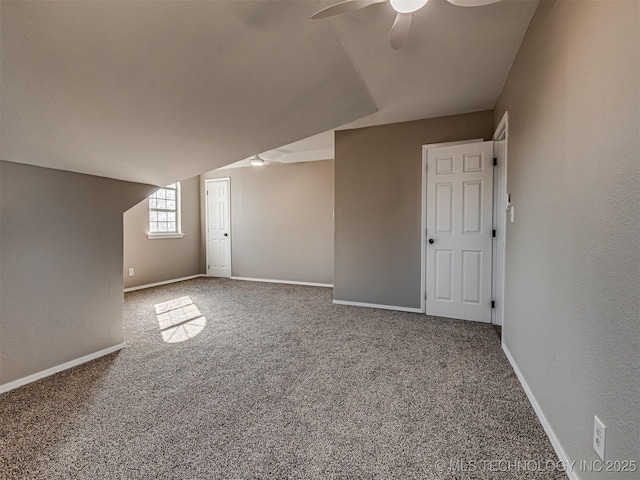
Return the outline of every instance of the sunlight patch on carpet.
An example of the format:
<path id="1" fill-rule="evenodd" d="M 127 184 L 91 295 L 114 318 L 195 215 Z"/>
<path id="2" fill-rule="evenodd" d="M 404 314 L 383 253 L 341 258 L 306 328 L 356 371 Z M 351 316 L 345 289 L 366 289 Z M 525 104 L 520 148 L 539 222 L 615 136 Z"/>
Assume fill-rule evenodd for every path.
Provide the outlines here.
<path id="1" fill-rule="evenodd" d="M 155 305 L 156 315 L 160 332 L 164 342 L 169 343 L 180 343 L 195 337 L 202 332 L 206 324 L 206 319 L 187 295 L 179 298 L 160 303 Z"/>

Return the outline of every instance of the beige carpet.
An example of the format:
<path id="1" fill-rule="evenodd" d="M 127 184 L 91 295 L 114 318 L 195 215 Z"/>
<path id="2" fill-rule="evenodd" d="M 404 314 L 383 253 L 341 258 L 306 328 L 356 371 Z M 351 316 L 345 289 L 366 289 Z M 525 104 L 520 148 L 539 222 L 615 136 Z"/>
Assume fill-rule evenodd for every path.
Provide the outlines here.
<path id="1" fill-rule="evenodd" d="M 0 478 L 77 479 L 341 478 L 502 479 L 563 479 L 565 474 L 549 468 L 558 460 L 500 347 L 499 339 L 492 326 L 415 314 L 333 305 L 331 289 L 202 278 L 125 295 L 125 350 L 7 393 L 0 396 Z"/>

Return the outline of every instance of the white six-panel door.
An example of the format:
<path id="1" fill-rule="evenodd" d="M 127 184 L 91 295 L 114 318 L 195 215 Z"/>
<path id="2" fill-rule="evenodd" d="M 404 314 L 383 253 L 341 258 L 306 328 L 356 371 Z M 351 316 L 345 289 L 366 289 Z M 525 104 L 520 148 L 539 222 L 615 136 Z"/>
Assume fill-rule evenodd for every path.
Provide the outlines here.
<path id="1" fill-rule="evenodd" d="M 493 141 L 429 149 L 427 161 L 427 182 L 426 313 L 431 315 L 485 322 L 491 322 L 492 232 Z"/>
<path id="2" fill-rule="evenodd" d="M 207 275 L 219 277 L 231 277 L 231 247 L 229 179 L 218 179 L 206 182 L 207 212 Z"/>

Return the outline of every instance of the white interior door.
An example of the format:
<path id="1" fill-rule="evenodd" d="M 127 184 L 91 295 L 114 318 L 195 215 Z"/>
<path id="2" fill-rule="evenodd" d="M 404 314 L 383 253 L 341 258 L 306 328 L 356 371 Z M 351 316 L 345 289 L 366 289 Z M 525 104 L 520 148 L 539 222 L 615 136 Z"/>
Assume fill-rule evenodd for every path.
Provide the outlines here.
<path id="1" fill-rule="evenodd" d="M 427 182 L 426 313 L 432 315 L 491 323 L 492 239 L 493 141 L 428 149 L 427 162 Z"/>
<path id="2" fill-rule="evenodd" d="M 207 214 L 207 275 L 218 277 L 231 277 L 231 240 L 230 217 L 230 183 L 229 179 L 215 179 L 206 182 Z"/>

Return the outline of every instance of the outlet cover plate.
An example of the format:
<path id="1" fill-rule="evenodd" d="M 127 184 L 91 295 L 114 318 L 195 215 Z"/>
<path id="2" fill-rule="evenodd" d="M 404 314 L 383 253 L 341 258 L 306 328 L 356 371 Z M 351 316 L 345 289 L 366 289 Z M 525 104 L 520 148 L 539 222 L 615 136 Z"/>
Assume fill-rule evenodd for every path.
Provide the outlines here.
<path id="1" fill-rule="evenodd" d="M 602 421 L 596 416 L 594 416 L 594 426 L 593 443 L 593 447 L 596 452 L 602 461 L 606 460 L 605 459 L 605 451 L 606 431 L 606 427 Z"/>

